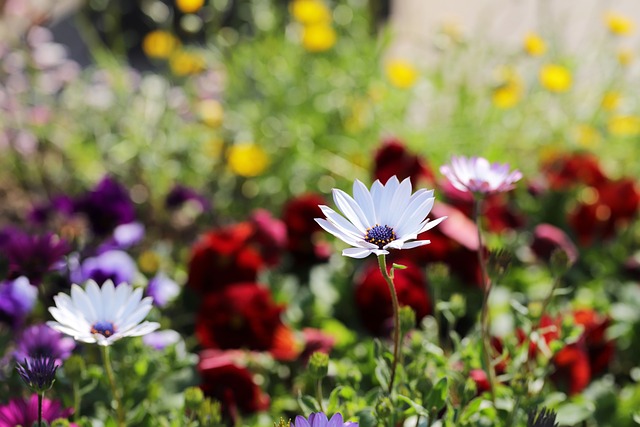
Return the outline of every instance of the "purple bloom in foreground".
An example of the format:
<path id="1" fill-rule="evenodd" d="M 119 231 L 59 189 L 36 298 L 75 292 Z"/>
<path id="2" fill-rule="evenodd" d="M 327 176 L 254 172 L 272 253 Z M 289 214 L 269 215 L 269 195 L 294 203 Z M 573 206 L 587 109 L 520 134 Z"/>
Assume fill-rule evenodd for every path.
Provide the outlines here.
<path id="1" fill-rule="evenodd" d="M 352 246 L 342 252 L 343 255 L 355 258 L 364 258 L 371 254 L 380 255 L 387 255 L 390 249 L 409 249 L 429 244 L 430 240 L 416 240 L 418 235 L 434 227 L 447 217 L 443 217 L 431 222 L 427 217 L 434 203 L 433 190 L 420 189 L 412 194 L 412 185 L 409 177 L 400 183 L 395 175 L 384 185 L 378 180 L 374 182 L 370 190 L 358 179 L 353 183 L 353 198 L 340 189 L 333 189 L 333 198 L 336 205 L 344 215 L 344 217 L 325 205 L 319 206 L 327 219 L 315 218 L 316 222 L 325 230 Z"/>
<path id="2" fill-rule="evenodd" d="M 54 358 L 43 355 L 39 355 L 34 357 L 24 359 L 23 363 L 18 363 L 16 367 L 18 373 L 27 386 L 37 393 L 43 393 L 51 388 L 55 380 L 55 376 L 58 366 Z"/>
<path id="3" fill-rule="evenodd" d="M 33 285 L 37 286 L 42 280 L 44 275 L 48 272 L 61 267 L 63 261 L 63 257 L 68 253 L 70 249 L 66 242 L 50 232 L 43 235 L 30 235 L 19 230 L 15 229 L 5 229 L 0 247 L 2 257 L 7 259 L 9 271 L 9 278 L 15 278 L 21 276 L 26 276 Z"/>
<path id="4" fill-rule="evenodd" d="M 341 414 L 339 413 L 334 414 L 329 421 L 325 414 L 319 412 L 317 413 L 313 413 L 309 415 L 308 420 L 301 416 L 297 416 L 294 423 L 291 423 L 291 427 L 358 427 L 358 422 L 344 422 Z"/>
<path id="5" fill-rule="evenodd" d="M 17 342 L 16 350 L 14 352 L 14 358 L 19 362 L 29 357 L 33 357 L 37 355 L 48 355 L 55 359 L 58 364 L 67 359 L 75 347 L 75 342 L 72 338 L 66 337 L 61 333 L 51 328 L 45 324 L 40 324 L 31 326 L 25 329 Z"/>
<path id="6" fill-rule="evenodd" d="M 165 274 L 161 272 L 150 280 L 146 289 L 146 295 L 153 297 L 154 304 L 160 307 L 164 307 L 165 306 L 179 295 L 180 291 L 180 286 Z"/>
<path id="7" fill-rule="evenodd" d="M 74 212 L 85 214 L 90 223 L 92 231 L 97 235 L 102 236 L 108 235 L 119 225 L 131 222 L 135 219 L 135 210 L 126 188 L 110 177 L 106 175 L 93 190 L 75 200 L 74 207 Z"/>
<path id="8" fill-rule="evenodd" d="M 26 277 L 21 277 L 11 281 L 0 282 L 0 322 L 4 322 L 14 328 L 18 328 L 33 308 L 35 304 L 37 296 L 37 288 L 31 285 Z"/>
<path id="9" fill-rule="evenodd" d="M 0 406 L 0 427 L 31 426 L 38 421 L 38 395 L 34 394 L 29 398 L 18 398 L 10 400 L 8 404 Z M 42 420 L 50 423 L 55 420 L 61 418 L 67 418 L 73 413 L 71 408 L 63 410 L 59 401 L 50 400 L 45 398 L 42 402 Z M 71 423 L 71 426 L 77 427 L 77 424 Z"/>
<path id="10" fill-rule="evenodd" d="M 488 160 L 481 157 L 473 157 L 469 158 L 462 156 L 453 156 L 450 164 L 441 166 L 440 170 L 447 178 L 455 188 L 461 191 L 484 194 L 508 191 L 515 187 L 514 183 L 522 178 L 522 174 L 517 170 L 511 172 L 509 164 L 491 163 Z"/>
<path id="11" fill-rule="evenodd" d="M 90 279 L 101 285 L 110 279 L 116 286 L 122 283 L 132 283 L 138 271 L 134 260 L 125 252 L 117 250 L 109 250 L 96 256 L 85 259 L 82 263 L 80 267 L 71 273 L 71 280 L 76 283 L 83 283 Z"/>

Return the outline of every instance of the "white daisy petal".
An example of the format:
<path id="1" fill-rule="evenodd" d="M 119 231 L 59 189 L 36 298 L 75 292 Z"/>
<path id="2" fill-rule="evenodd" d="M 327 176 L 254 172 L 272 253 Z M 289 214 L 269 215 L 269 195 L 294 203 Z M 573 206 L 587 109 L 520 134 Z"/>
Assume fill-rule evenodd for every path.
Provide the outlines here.
<path id="1" fill-rule="evenodd" d="M 325 215 L 328 221 L 334 225 L 345 234 L 352 237 L 356 239 L 362 238 L 362 233 L 356 228 L 346 219 L 341 215 L 329 208 L 325 206 L 320 206 L 321 210 Z"/>
<path id="2" fill-rule="evenodd" d="M 432 221 L 430 220 L 425 221 L 419 230 L 416 234 L 420 234 L 434 227 L 447 218 L 447 216 L 444 216 Z"/>
<path id="3" fill-rule="evenodd" d="M 363 211 L 357 204 L 354 199 L 343 191 L 334 188 L 333 193 L 333 199 L 340 210 L 350 222 L 352 222 L 357 229 L 361 232 L 365 232 L 369 227 L 367 219 Z"/>
<path id="4" fill-rule="evenodd" d="M 326 231 L 344 241 L 344 242 L 355 246 L 355 239 L 348 234 L 344 232 L 332 223 L 324 219 L 316 218 L 315 221 Z"/>
<path id="5" fill-rule="evenodd" d="M 355 202 L 360 206 L 364 213 L 366 217 L 367 221 L 367 228 L 370 228 L 378 223 L 377 215 L 375 209 L 373 200 L 369 191 L 361 181 L 355 179 L 353 186 L 353 194 Z"/>
<path id="6" fill-rule="evenodd" d="M 430 240 L 415 240 L 417 241 L 408 242 L 404 243 L 401 249 L 409 249 L 422 246 L 429 244 L 430 244 Z"/>
<path id="7" fill-rule="evenodd" d="M 364 258 L 373 253 L 371 249 L 359 248 L 347 248 L 342 251 L 342 256 L 347 256 L 353 258 Z"/>

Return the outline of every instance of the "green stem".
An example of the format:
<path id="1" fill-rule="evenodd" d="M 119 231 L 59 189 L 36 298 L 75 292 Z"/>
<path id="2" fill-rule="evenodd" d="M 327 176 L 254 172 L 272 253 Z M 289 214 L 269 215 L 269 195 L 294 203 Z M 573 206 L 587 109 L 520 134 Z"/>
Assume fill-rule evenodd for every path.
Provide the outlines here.
<path id="1" fill-rule="evenodd" d="M 42 427 L 42 406 L 44 394 L 44 392 L 40 392 L 42 393 L 38 393 L 38 426 L 41 427 Z"/>
<path id="2" fill-rule="evenodd" d="M 81 401 L 81 397 L 79 383 L 78 381 L 74 381 L 73 384 L 73 390 L 74 412 L 74 416 L 77 417 L 79 413 L 80 409 Z"/>
<path id="3" fill-rule="evenodd" d="M 489 302 L 489 298 L 491 290 L 491 284 L 487 276 L 486 267 L 483 252 L 484 253 L 480 220 L 480 216 L 482 200 L 481 196 L 475 196 L 474 211 L 474 221 L 477 227 L 478 247 L 477 251 L 478 261 L 481 271 L 481 285 L 484 292 L 481 315 L 481 325 L 482 345 L 484 361 L 486 367 L 490 393 L 494 405 L 496 400 L 495 391 L 495 374 L 490 354 L 491 350 L 490 333 Z"/>
<path id="4" fill-rule="evenodd" d="M 324 412 L 323 403 L 322 384 L 322 379 L 318 378 L 316 385 L 316 397 L 318 401 L 320 408 L 321 412 Z"/>
<path id="5" fill-rule="evenodd" d="M 398 299 L 392 275 L 389 275 L 386 264 L 386 259 L 385 255 L 379 255 L 378 257 L 379 267 L 382 274 L 389 287 L 389 290 L 391 295 L 393 311 L 394 335 L 394 344 L 393 357 L 389 385 L 389 394 L 391 394 L 393 387 L 396 370 L 397 366 L 400 343 L 399 306 Z"/>
<path id="6" fill-rule="evenodd" d="M 112 391 L 113 397 L 116 403 L 116 410 L 118 422 L 118 427 L 126 427 L 125 419 L 125 415 L 124 408 L 122 404 L 122 399 L 119 392 L 118 388 L 117 388 L 113 371 L 111 364 L 109 346 L 102 346 L 102 352 L 105 369 L 110 385 Z"/>

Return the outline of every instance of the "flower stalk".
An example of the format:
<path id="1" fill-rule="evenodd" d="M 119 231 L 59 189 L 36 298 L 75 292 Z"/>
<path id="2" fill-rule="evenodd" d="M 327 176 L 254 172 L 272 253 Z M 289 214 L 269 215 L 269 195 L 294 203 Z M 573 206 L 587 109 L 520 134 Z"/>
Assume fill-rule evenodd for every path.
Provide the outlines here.
<path id="1" fill-rule="evenodd" d="M 393 279 L 393 270 L 392 268 L 390 275 L 387 269 L 386 262 L 386 258 L 384 254 L 378 256 L 379 267 L 382 274 L 389 287 L 392 302 L 394 331 L 393 338 L 394 345 L 393 356 L 389 385 L 389 393 L 391 393 L 393 389 L 394 380 L 398 362 L 400 342 L 400 330 L 399 307 L 399 303 Z"/>
<path id="2" fill-rule="evenodd" d="M 38 427 L 42 427 L 42 405 L 44 396 L 44 392 L 41 392 L 37 394 L 38 396 Z"/>
<path id="3" fill-rule="evenodd" d="M 116 411 L 118 423 L 119 427 L 126 427 L 124 408 L 122 404 L 122 398 L 116 384 L 110 358 L 110 346 L 102 346 L 102 353 L 105 370 L 111 389 L 113 397 L 116 403 Z"/>
<path id="4" fill-rule="evenodd" d="M 481 272 L 481 284 L 483 291 L 483 298 L 481 314 L 481 330 L 483 357 L 487 372 L 487 376 L 489 384 L 489 389 L 492 400 L 495 404 L 495 373 L 491 356 L 490 326 L 489 309 L 489 298 L 491 290 L 491 283 L 487 275 L 484 253 L 481 226 L 480 220 L 482 203 L 482 197 L 476 194 L 474 198 L 474 212 L 473 216 L 477 229 L 478 246 L 477 253 L 478 261 Z"/>

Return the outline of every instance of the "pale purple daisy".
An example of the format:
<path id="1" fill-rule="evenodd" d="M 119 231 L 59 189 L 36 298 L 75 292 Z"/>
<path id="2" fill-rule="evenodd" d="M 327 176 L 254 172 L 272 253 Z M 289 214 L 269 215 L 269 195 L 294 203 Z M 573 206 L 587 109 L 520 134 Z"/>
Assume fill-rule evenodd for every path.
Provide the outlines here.
<path id="1" fill-rule="evenodd" d="M 481 194 L 485 194 L 508 191 L 515 187 L 515 183 L 523 177 L 519 170 L 510 171 L 510 164 L 490 163 L 487 159 L 480 157 L 475 157 L 453 156 L 451 160 L 450 164 L 441 166 L 440 170 L 457 190 Z"/>
<path id="2" fill-rule="evenodd" d="M 324 413 L 319 412 L 317 413 L 313 413 L 309 415 L 308 420 L 301 416 L 297 416 L 294 423 L 290 423 L 290 427 L 358 427 L 358 422 L 344 422 L 341 413 L 336 413 L 329 420 Z"/>
<path id="3" fill-rule="evenodd" d="M 121 338 L 131 336 L 142 336 L 156 330 L 160 325 L 155 322 L 141 322 L 147 315 L 152 307 L 152 297 L 142 298 L 142 288 L 134 288 L 124 282 L 116 288 L 110 280 L 100 287 L 93 281 L 89 280 L 84 290 L 75 283 L 71 288 L 71 296 L 63 293 L 54 296 L 56 307 L 50 307 L 49 311 L 56 321 L 48 321 L 47 325 L 58 331 L 71 336 L 77 341 L 89 343 L 96 343 L 102 346 L 108 346 Z"/>
<path id="4" fill-rule="evenodd" d="M 327 219 L 315 218 L 316 222 L 325 230 L 352 246 L 342 252 L 343 255 L 355 258 L 364 258 L 371 254 L 380 255 L 387 255 L 390 249 L 409 249 L 428 244 L 430 240 L 416 240 L 418 235 L 434 227 L 447 217 L 442 217 L 432 221 L 426 218 L 434 204 L 433 190 L 421 189 L 412 194 L 412 184 L 408 178 L 400 183 L 396 176 L 392 176 L 384 186 L 378 179 L 374 182 L 370 190 L 359 180 L 355 180 L 353 187 L 353 198 L 340 189 L 333 189 L 333 200 L 344 216 L 344 217 L 325 205 L 319 205 Z"/>
<path id="5" fill-rule="evenodd" d="M 164 273 L 160 272 L 149 281 L 146 290 L 146 295 L 151 296 L 156 306 L 163 307 L 175 299 L 180 294 L 180 285 L 173 280 Z"/>
<path id="6" fill-rule="evenodd" d="M 21 326 L 29 313 L 31 312 L 35 305 L 37 297 L 38 289 L 30 284 L 29 280 L 25 277 L 20 277 L 14 280 L 9 280 L 0 282 L 0 323 L 5 323 L 16 329 Z"/>
<path id="7" fill-rule="evenodd" d="M 76 283 L 83 283 L 88 280 L 93 280 L 99 284 L 101 284 L 109 280 L 118 285 L 125 283 L 131 284 L 138 273 L 138 271 L 135 261 L 126 252 L 118 250 L 108 250 L 95 256 L 85 259 L 80 266 L 76 268 L 72 267 L 71 276 L 71 280 Z"/>
<path id="8" fill-rule="evenodd" d="M 47 355 L 55 359 L 57 364 L 59 365 L 70 356 L 75 347 L 75 341 L 68 337 L 44 324 L 33 325 L 25 329 L 17 341 L 16 348 L 14 352 L 14 358 L 19 362 L 29 357 L 33 357 L 39 355 Z"/>

